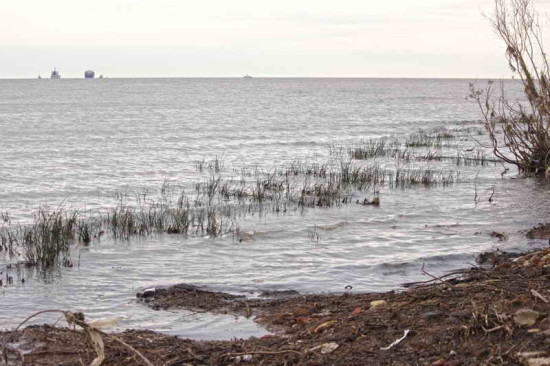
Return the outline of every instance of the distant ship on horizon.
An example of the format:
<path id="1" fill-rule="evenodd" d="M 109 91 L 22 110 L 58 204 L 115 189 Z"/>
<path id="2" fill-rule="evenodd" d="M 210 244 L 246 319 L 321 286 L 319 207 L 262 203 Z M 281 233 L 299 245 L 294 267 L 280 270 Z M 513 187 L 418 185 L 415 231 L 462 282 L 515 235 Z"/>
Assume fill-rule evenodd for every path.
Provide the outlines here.
<path id="1" fill-rule="evenodd" d="M 248 79 L 252 78 L 252 76 L 248 74 L 247 74 L 243 76 L 243 78 Z"/>
<path id="2" fill-rule="evenodd" d="M 95 76 L 95 72 L 92 70 L 86 70 L 84 74 L 84 77 L 87 79 L 93 79 Z"/>
<path id="3" fill-rule="evenodd" d="M 54 69 L 51 73 L 51 74 L 50 78 L 53 79 L 60 79 L 61 77 L 60 73 L 56 69 L 55 67 Z"/>

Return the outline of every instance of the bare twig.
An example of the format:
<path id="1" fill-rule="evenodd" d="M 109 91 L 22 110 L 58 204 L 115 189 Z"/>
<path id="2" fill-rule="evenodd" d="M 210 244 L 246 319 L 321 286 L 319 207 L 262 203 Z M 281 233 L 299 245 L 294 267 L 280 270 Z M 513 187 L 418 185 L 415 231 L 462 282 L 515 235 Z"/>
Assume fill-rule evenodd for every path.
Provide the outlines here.
<path id="1" fill-rule="evenodd" d="M 545 303 L 548 303 L 549 301 L 548 299 L 535 290 L 531 289 L 530 291 L 532 295 L 541 300 Z"/>
<path id="2" fill-rule="evenodd" d="M 444 284 L 448 287 L 452 289 L 454 287 L 446 281 L 441 278 L 443 277 L 438 277 L 431 274 L 426 271 L 425 272 L 424 266 L 425 268 L 425 263 L 422 264 L 421 272 L 424 274 L 429 276 L 435 280 L 440 282 Z"/>

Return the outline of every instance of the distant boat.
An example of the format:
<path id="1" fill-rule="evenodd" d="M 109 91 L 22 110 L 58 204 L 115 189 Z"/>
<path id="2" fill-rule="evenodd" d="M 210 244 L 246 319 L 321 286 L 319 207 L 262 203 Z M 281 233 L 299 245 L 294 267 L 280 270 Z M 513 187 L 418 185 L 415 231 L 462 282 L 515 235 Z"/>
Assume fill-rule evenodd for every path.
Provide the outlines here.
<path id="1" fill-rule="evenodd" d="M 60 79 L 61 77 L 60 73 L 54 68 L 54 69 L 51 73 L 51 74 L 50 78 L 53 79 Z"/>
<path id="2" fill-rule="evenodd" d="M 87 79 L 93 79 L 95 76 L 95 72 L 92 70 L 87 70 L 86 72 L 85 70 L 84 77 Z"/>
<path id="3" fill-rule="evenodd" d="M 41 75 L 38 75 L 38 79 L 42 79 Z"/>
<path id="4" fill-rule="evenodd" d="M 102 79 L 105 77 L 101 74 L 100 76 L 99 74 L 99 78 Z"/>
<path id="5" fill-rule="evenodd" d="M 244 75 L 246 76 L 242 76 L 244 77 L 242 78 L 249 79 L 253 77 L 248 74 Z"/>

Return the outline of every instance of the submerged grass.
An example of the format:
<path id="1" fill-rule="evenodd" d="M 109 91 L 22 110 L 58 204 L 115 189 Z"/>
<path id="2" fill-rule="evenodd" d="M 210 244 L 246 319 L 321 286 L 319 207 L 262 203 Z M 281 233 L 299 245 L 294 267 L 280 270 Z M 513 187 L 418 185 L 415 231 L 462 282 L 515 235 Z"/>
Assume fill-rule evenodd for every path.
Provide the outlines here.
<path id="1" fill-rule="evenodd" d="M 208 161 L 204 159 L 198 162 L 195 166 L 196 170 L 200 172 L 203 172 L 204 170 L 208 170 L 213 173 L 218 174 L 224 171 L 225 171 L 226 165 L 225 167 L 225 162 L 223 158 L 223 155 L 219 156 L 216 155 L 212 160 Z"/>
<path id="2" fill-rule="evenodd" d="M 455 165 L 460 166 L 486 166 L 492 164 L 498 164 L 500 160 L 490 158 L 482 151 L 478 149 L 472 149 L 462 152 L 458 151 L 453 155 L 445 155 L 438 151 L 429 151 L 425 154 L 419 155 L 415 157 L 416 160 L 423 161 L 447 161 Z"/>
<path id="3" fill-rule="evenodd" d="M 464 141 L 468 140 L 475 134 L 483 133 L 483 129 L 478 127 L 457 128 L 455 130 L 441 129 L 434 129 L 430 131 L 419 131 L 404 137 L 400 140 L 395 137 L 387 137 L 363 140 L 357 145 L 348 148 L 347 155 L 354 160 L 364 160 L 384 158 L 394 158 L 399 165 L 413 161 L 420 161 L 431 162 L 442 161 L 449 162 L 457 166 L 483 166 L 500 163 L 497 159 L 491 158 L 481 149 L 473 147 L 460 151 L 456 140 Z M 332 146 L 330 150 L 332 155 L 338 156 L 342 150 Z"/>
<path id="4" fill-rule="evenodd" d="M 362 141 L 359 145 L 354 147 L 350 148 L 348 152 L 350 156 L 354 159 L 359 160 L 364 160 L 372 158 L 381 157 L 395 157 L 401 150 L 401 145 L 399 141 L 395 139 L 382 138 L 378 139 L 370 139 Z"/>

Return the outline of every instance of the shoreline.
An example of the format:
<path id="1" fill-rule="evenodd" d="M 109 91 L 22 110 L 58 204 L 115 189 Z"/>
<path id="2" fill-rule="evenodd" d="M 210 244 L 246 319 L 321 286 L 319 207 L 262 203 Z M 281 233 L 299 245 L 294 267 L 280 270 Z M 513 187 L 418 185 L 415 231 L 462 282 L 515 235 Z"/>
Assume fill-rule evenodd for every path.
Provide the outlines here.
<path id="1" fill-rule="evenodd" d="M 248 316 L 274 333 L 260 338 L 226 341 L 195 341 L 148 331 L 132 330 L 104 336 L 105 345 L 103 365 L 138 365 L 147 363 L 114 338 L 121 340 L 154 365 L 232 365 L 237 364 L 262 365 L 426 365 L 442 366 L 494 364 L 517 365 L 550 365 L 550 354 L 547 350 L 550 331 L 550 249 L 541 249 L 514 259 L 504 256 L 495 258 L 492 270 L 476 267 L 454 272 L 452 276 L 434 277 L 426 283 L 398 292 L 358 294 L 324 294 L 302 295 L 290 292 L 264 294 L 266 298 L 247 299 L 239 296 L 209 291 L 190 285 L 182 284 L 139 294 L 138 298 L 146 305 L 159 310 L 180 309 Z M 6 354 L 10 365 L 73 365 L 90 364 L 96 355 L 85 332 L 67 328 L 46 325 L 29 327 L 15 332 L 0 332 L 0 345 L 9 340 Z"/>

